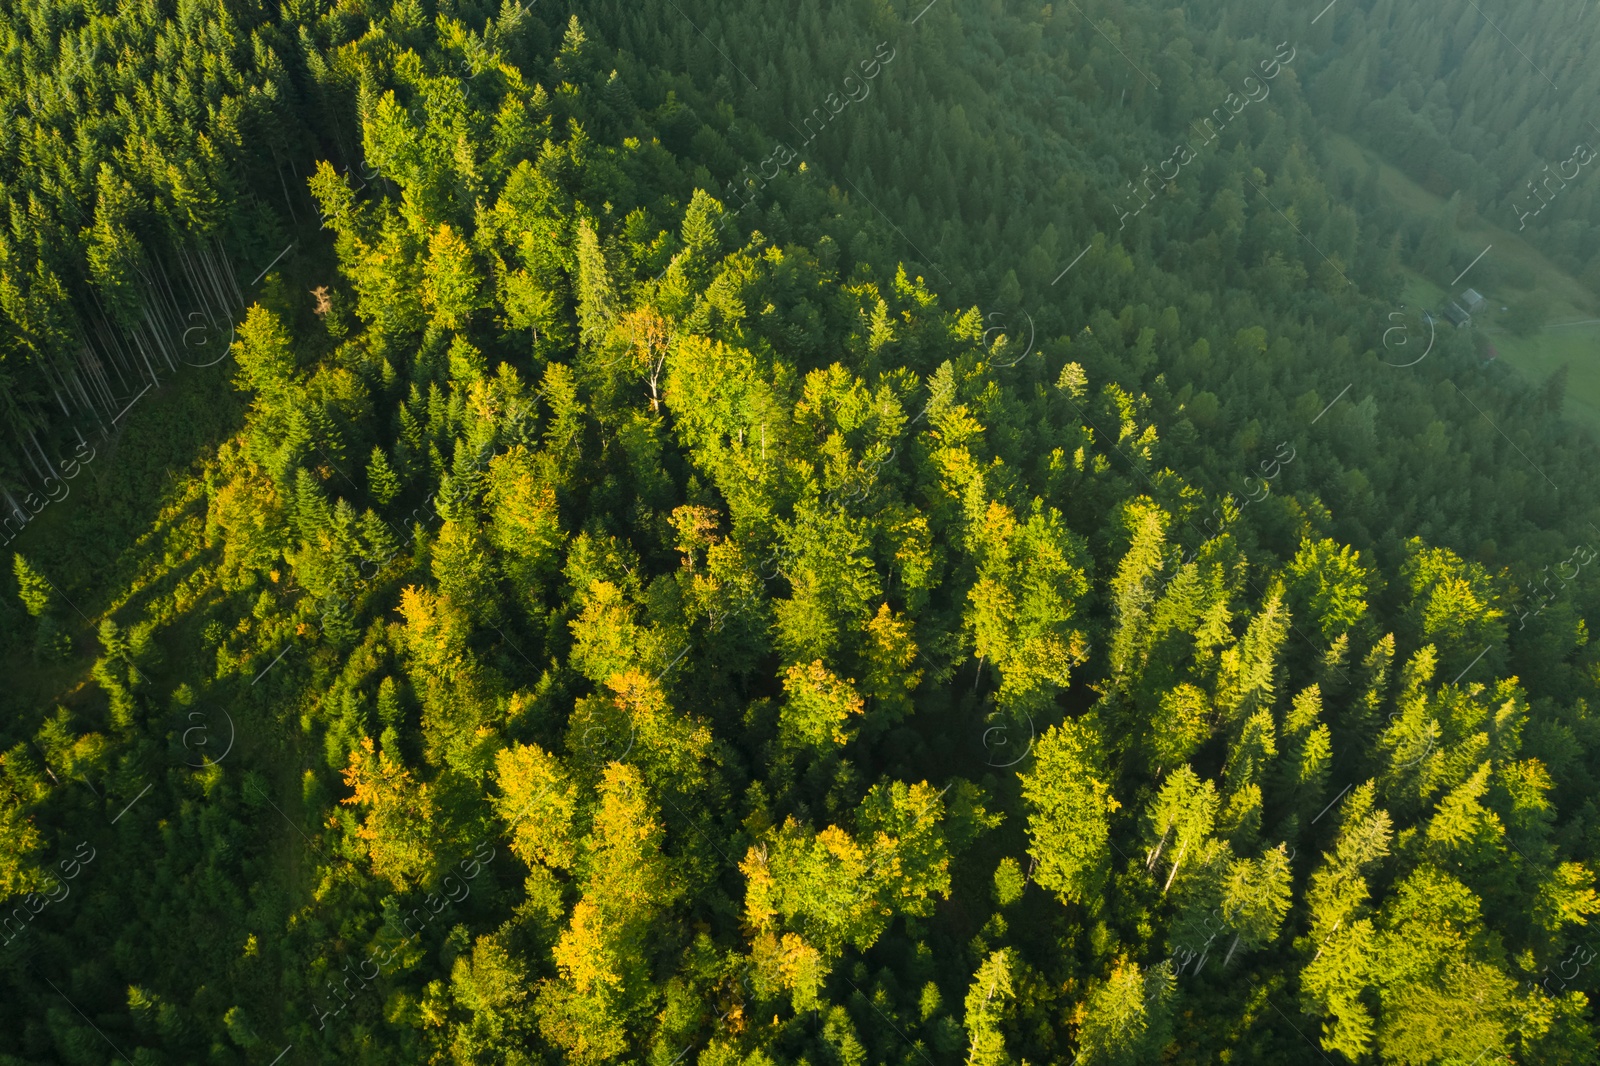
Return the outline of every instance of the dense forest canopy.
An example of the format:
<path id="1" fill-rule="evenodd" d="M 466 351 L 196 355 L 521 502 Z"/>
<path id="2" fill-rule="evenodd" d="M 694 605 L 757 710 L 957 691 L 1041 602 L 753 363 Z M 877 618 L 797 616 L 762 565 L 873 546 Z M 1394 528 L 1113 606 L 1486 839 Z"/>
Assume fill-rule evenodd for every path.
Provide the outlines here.
<path id="1" fill-rule="evenodd" d="M 557 1063 L 842 1064 L 1597 1063 L 1600 663 L 1585 622 L 1600 606 L 1596 433 L 1564 415 L 1567 370 L 1536 381 L 1492 356 L 1491 330 L 1406 304 L 1415 285 L 1529 291 L 1534 260 L 1590 318 L 1600 302 L 1596 27 L 1588 4 L 1231 1 L 1024 4 L 1003 0 L 633 2 L 0 0 L 0 540 L 6 547 L 0 661 L 0 1064 Z"/>

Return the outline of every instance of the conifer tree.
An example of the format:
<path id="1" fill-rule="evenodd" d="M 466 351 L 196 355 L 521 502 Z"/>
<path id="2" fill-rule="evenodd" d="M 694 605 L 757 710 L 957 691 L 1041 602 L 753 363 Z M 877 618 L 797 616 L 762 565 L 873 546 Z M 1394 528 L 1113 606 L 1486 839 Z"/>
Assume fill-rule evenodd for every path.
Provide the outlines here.
<path id="1" fill-rule="evenodd" d="M 1055 893 L 1063 902 L 1070 901 L 1093 907 L 1110 869 L 1110 814 L 1121 806 L 1111 794 L 1102 742 L 1092 721 L 1082 720 L 1053 727 L 1034 745 L 1035 764 L 1021 775 L 1023 795 L 1029 806 L 1029 852 L 1037 862 L 1036 878 L 1042 887 Z"/>
<path id="2" fill-rule="evenodd" d="M 1008 1066 L 1013 1061 L 1007 1053 L 1000 1025 L 1008 1001 L 1014 997 L 1011 975 L 1011 963 L 1009 951 L 1003 948 L 991 953 L 983 962 L 974 977 L 966 998 L 964 1018 L 970 1042 L 966 1063 L 970 1066 Z"/>

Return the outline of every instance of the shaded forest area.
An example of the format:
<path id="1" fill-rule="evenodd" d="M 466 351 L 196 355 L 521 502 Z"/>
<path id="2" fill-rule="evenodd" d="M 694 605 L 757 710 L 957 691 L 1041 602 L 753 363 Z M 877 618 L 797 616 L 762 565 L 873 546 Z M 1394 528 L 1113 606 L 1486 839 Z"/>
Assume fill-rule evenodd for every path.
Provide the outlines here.
<path id="1" fill-rule="evenodd" d="M 1284 5 L 746 4 L 207 3 L 3 5 L 0 305 L 9 586 L 0 613 L 0 975 L 0 1063 L 970 1063 L 1592 1063 L 1600 727 L 1586 617 L 1600 602 L 1594 436 L 1562 420 L 1561 378 L 1535 388 L 1479 358 L 1468 332 L 1440 332 L 1418 362 L 1391 348 L 1403 266 L 1467 267 L 1440 229 L 1399 217 L 1327 150 L 1326 130 L 1347 131 L 1465 209 L 1501 211 L 1581 118 L 1584 42 L 1544 6 L 1493 23 L 1550 45 L 1545 83 L 1472 14 L 1347 0 L 1318 14 Z M 1593 287 L 1593 195 L 1575 187 L 1528 230 L 1555 262 Z"/>

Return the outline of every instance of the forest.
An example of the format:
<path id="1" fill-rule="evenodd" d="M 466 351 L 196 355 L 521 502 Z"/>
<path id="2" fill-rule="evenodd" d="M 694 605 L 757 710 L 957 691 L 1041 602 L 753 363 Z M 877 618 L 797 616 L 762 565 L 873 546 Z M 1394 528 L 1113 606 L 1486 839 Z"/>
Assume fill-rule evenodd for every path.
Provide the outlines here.
<path id="1" fill-rule="evenodd" d="M 1600 439 L 1567 410 L 1568 368 L 1538 378 L 1495 357 L 1488 326 L 1455 327 L 1409 293 L 1476 286 L 1537 334 L 1547 276 L 1600 317 L 1600 30 L 1588 0 L 1319 1 L 657 0 L 0 0 L 0 835 L 0 1066 L 388 1064 L 721 1066 L 1600 1065 L 1600 657 L 1585 620 L 1600 609 Z M 1480 225 L 1516 233 L 1520 251 L 1482 249 Z M 1395 173 L 1443 204 L 1395 195 Z"/>

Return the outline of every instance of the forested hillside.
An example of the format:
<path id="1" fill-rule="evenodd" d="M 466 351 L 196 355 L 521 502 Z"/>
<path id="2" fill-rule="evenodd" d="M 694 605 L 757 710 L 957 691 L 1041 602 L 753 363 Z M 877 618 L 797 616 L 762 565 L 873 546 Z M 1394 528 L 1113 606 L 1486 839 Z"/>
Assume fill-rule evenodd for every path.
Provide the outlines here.
<path id="1" fill-rule="evenodd" d="M 1498 88 L 1517 58 L 1460 13 L 1350 0 L 1318 12 L 1244 0 L 1179 7 L 713 0 L 581 5 L 378 0 L 115 4 L 0 4 L 0 183 L 7 200 L 0 292 L 7 580 L 0 627 L 0 1063 L 561 1063 L 839 1064 L 1594 1063 L 1600 732 L 1587 615 L 1600 608 L 1595 438 L 1561 418 L 1561 380 L 1536 388 L 1478 357 L 1472 336 L 1398 315 L 1402 267 L 1459 251 L 1404 226 L 1324 143 L 1330 126 L 1369 142 L 1430 115 L 1426 158 L 1382 150 L 1420 181 L 1489 209 L 1515 193 L 1505 169 L 1572 137 L 1583 99 L 1582 38 L 1539 16 L 1565 97 Z M 1596 201 L 1574 188 L 1536 231 L 1554 261 L 1592 286 Z"/>

